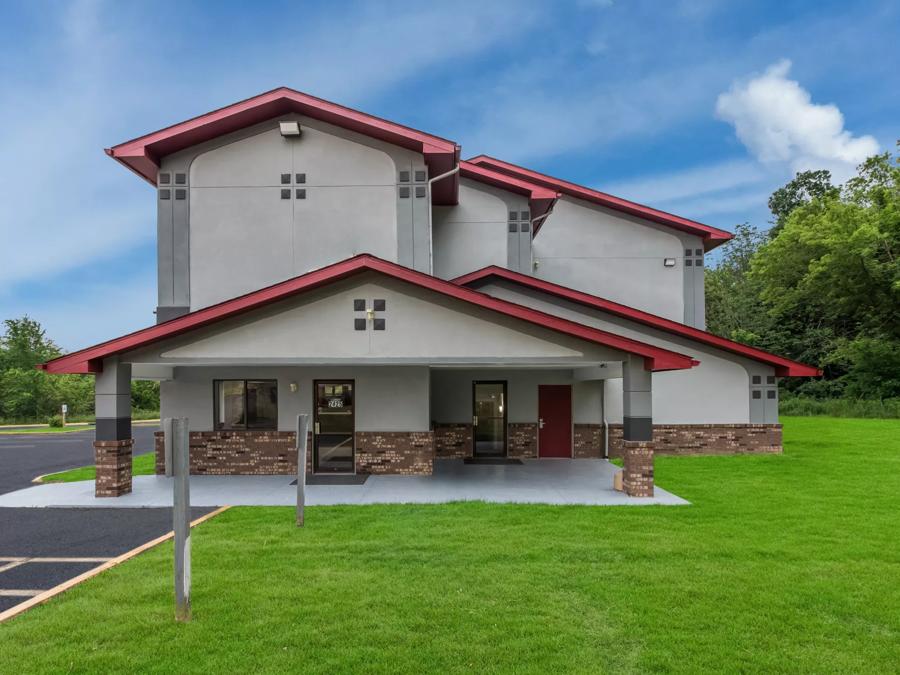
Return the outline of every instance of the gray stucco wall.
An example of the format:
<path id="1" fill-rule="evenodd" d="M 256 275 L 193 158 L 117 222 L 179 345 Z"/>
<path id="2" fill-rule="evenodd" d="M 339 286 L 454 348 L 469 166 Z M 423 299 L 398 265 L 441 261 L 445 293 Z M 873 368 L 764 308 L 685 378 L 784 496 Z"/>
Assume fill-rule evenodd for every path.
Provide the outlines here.
<path id="1" fill-rule="evenodd" d="M 211 367 L 180 367 L 175 369 L 175 380 L 161 382 L 161 417 L 189 417 L 191 430 L 205 431 L 213 429 L 213 379 L 276 379 L 278 383 L 278 426 L 280 430 L 295 430 L 296 416 L 301 413 L 312 414 L 314 380 L 351 379 L 355 381 L 355 422 L 357 431 L 425 431 L 429 429 L 429 394 L 430 380 L 427 366 L 356 367 L 311 367 L 279 366 Z M 297 384 L 297 391 L 292 393 L 289 386 L 292 382 Z"/>
<path id="2" fill-rule="evenodd" d="M 493 380 L 503 380 L 507 382 L 508 409 L 507 418 L 509 423 L 535 423 L 538 419 L 538 386 L 542 384 L 573 384 L 573 423 L 599 423 L 602 419 L 602 407 L 599 395 L 599 383 L 573 383 L 571 370 L 533 369 L 529 370 L 503 369 L 432 369 L 431 374 L 431 418 L 438 423 L 471 423 L 473 412 L 472 386 L 474 381 Z"/>
<path id="3" fill-rule="evenodd" d="M 426 364 L 449 363 L 491 363 L 581 365 L 622 358 L 622 352 L 571 337 L 450 298 L 374 273 L 363 273 L 325 288 L 185 335 L 126 356 L 132 363 L 163 363 L 177 365 L 213 363 L 413 363 Z M 385 310 L 376 314 L 385 320 L 385 330 L 355 330 L 354 320 L 366 315 L 353 309 L 355 299 L 363 299 L 370 308 L 376 298 L 385 300 Z"/>
<path id="4" fill-rule="evenodd" d="M 696 325 L 695 307 L 703 305 L 703 299 L 699 298 L 692 267 L 690 275 L 685 274 L 684 255 L 687 249 L 702 248 L 702 241 L 697 237 L 686 234 L 580 200 L 563 196 L 533 241 L 533 254 L 536 266 L 534 276 L 566 286 L 597 295 L 678 321 Z M 664 267 L 664 258 L 675 258 L 675 267 Z M 691 288 L 686 301 L 686 285 L 689 281 Z"/>
<path id="5" fill-rule="evenodd" d="M 429 271 L 428 195 L 419 195 L 414 185 L 424 186 L 427 176 L 422 155 L 312 119 L 291 113 L 166 157 L 161 162 L 160 174 L 170 176 L 172 185 L 160 185 L 158 227 L 159 306 L 202 308 L 363 252 Z M 279 120 L 298 119 L 303 131 L 301 138 L 284 138 L 277 129 Z M 401 198 L 398 180 L 405 171 L 409 180 L 409 196 Z M 174 184 L 174 176 L 185 176 L 185 183 Z M 169 189 L 168 199 L 162 199 L 164 189 Z M 287 189 L 289 197 L 283 200 L 282 191 Z"/>
<path id="6" fill-rule="evenodd" d="M 746 358 L 620 318 L 504 282 L 481 285 L 478 289 L 495 296 L 589 325 L 694 357 L 701 362 L 697 367 L 687 370 L 653 373 L 653 422 L 678 424 L 713 423 L 777 423 L 777 399 L 771 399 L 765 390 L 758 399 L 751 399 L 751 375 L 761 378 L 760 387 L 774 389 L 775 385 L 764 385 L 774 374 L 774 368 Z M 622 379 L 613 379 L 606 382 L 606 403 L 609 422 L 621 422 Z"/>
<path id="7" fill-rule="evenodd" d="M 509 213 L 514 211 L 518 214 L 528 210 L 528 199 L 466 178 L 460 178 L 459 204 L 453 206 L 435 207 L 433 211 L 434 265 L 434 275 L 447 280 L 489 265 L 510 267 L 510 256 L 514 252 L 517 272 L 520 253 L 519 234 L 509 232 Z"/>

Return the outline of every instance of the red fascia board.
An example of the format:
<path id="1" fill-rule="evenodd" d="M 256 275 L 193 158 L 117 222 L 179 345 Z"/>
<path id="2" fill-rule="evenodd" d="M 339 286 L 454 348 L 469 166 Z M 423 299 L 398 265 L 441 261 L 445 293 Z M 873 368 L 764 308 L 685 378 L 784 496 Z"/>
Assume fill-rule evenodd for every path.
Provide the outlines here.
<path id="1" fill-rule="evenodd" d="M 218 304 L 55 359 L 42 364 L 41 368 L 51 373 L 99 372 L 104 358 L 143 347 L 252 310 L 366 271 L 372 271 L 518 319 L 597 344 L 603 345 L 643 357 L 646 369 L 656 371 L 690 368 L 700 363 L 687 356 L 580 324 L 497 298 L 363 253 L 355 257 Z"/>
<path id="2" fill-rule="evenodd" d="M 152 184 L 156 185 L 159 158 L 197 144 L 287 113 L 295 112 L 415 151 L 422 153 L 432 175 L 439 175 L 452 169 L 459 160 L 460 147 L 454 142 L 288 88 L 281 87 L 119 144 L 108 149 L 106 153 Z M 455 200 L 455 177 L 449 177 L 433 188 L 433 192 Z"/>
<path id="3" fill-rule="evenodd" d="M 525 179 L 534 183 L 558 190 L 567 195 L 639 217 L 700 236 L 704 239 L 705 249 L 709 250 L 733 238 L 732 233 L 647 206 L 540 173 L 514 164 L 485 155 L 480 155 L 465 161 Z"/>
<path id="4" fill-rule="evenodd" d="M 525 181 L 521 179 L 480 166 L 467 161 L 460 161 L 460 173 L 464 177 L 512 192 L 528 196 L 532 219 L 540 218 L 549 212 L 556 200 L 560 195 L 559 191 Z M 535 224 L 534 233 L 538 230 L 542 221 Z"/>
<path id="5" fill-rule="evenodd" d="M 709 332 L 698 329 L 652 314 L 602 298 L 495 266 L 491 266 L 454 279 L 453 283 L 467 285 L 493 277 L 504 279 L 561 298 L 586 306 L 592 307 L 635 322 L 695 340 L 705 344 L 774 366 L 778 376 L 821 376 L 823 370 L 718 336 Z"/>

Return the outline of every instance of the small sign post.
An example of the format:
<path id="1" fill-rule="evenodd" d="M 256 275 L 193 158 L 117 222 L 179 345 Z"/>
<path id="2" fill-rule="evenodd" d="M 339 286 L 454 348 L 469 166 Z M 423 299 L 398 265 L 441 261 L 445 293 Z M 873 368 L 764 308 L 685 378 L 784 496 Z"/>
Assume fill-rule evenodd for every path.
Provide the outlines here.
<path id="1" fill-rule="evenodd" d="M 187 622 L 191 620 L 191 565 L 190 520 L 189 467 L 189 420 L 185 418 L 166 419 L 164 426 L 166 434 L 171 437 L 172 465 L 174 470 L 173 523 L 175 551 L 174 560 L 175 604 L 175 617 L 177 622 Z M 168 447 L 170 442 L 168 437 L 166 441 Z"/>
<path id="2" fill-rule="evenodd" d="M 62 422 L 62 426 L 65 427 L 66 425 L 66 417 L 68 409 L 68 408 L 67 404 L 62 404 L 61 409 Z"/>
<path id="3" fill-rule="evenodd" d="M 297 421 L 297 435 L 296 439 L 297 449 L 297 504 L 296 519 L 297 527 L 303 527 L 304 523 L 305 493 L 305 487 L 306 465 L 309 418 L 308 414 L 299 414 Z"/>

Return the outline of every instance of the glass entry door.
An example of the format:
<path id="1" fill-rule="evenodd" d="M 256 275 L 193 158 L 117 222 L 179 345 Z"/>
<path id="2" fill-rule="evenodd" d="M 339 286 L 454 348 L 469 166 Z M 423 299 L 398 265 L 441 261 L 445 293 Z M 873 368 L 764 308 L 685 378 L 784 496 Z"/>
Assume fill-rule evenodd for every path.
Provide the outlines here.
<path id="1" fill-rule="evenodd" d="M 315 417 L 313 433 L 314 459 L 313 470 L 318 473 L 326 472 L 337 473 L 355 473 L 354 454 L 354 385 L 352 381 L 315 381 Z"/>
<path id="2" fill-rule="evenodd" d="M 473 449 L 475 457 L 504 457 L 506 453 L 506 432 L 507 426 L 506 381 L 475 381 L 473 385 L 473 411 L 474 445 Z"/>

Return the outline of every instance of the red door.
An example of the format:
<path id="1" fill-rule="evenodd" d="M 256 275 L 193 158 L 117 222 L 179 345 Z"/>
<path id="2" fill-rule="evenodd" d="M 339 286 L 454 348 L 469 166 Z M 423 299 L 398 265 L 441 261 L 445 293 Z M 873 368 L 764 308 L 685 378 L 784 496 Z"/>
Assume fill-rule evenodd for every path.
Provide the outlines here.
<path id="1" fill-rule="evenodd" d="M 543 458 L 548 457 L 571 458 L 572 451 L 571 385 L 539 385 L 539 456 Z"/>

